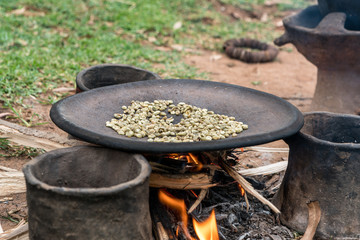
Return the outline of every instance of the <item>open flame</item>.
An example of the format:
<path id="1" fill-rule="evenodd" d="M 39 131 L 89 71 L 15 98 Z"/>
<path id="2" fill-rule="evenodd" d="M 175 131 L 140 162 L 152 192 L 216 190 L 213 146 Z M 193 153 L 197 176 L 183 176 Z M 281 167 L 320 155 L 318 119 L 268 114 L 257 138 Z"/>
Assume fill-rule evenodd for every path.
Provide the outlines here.
<path id="1" fill-rule="evenodd" d="M 209 218 L 202 222 L 197 222 L 194 218 L 193 221 L 193 225 L 196 233 L 200 240 L 219 240 L 219 238 L 217 226 L 214 209 L 213 209 L 209 217 Z"/>
<path id="2" fill-rule="evenodd" d="M 182 225 L 181 227 L 186 237 L 191 240 L 197 240 L 190 235 L 187 225 L 188 225 L 188 217 L 184 200 L 175 198 L 164 191 L 160 189 L 159 194 L 159 199 L 162 204 L 166 205 L 174 211 L 179 214 Z M 215 215 L 214 209 L 208 219 L 203 222 L 198 222 L 193 219 L 193 224 L 195 231 L 197 235 L 200 240 L 219 240 L 219 239 Z"/>
<path id="3" fill-rule="evenodd" d="M 191 239 L 192 239 L 190 235 L 189 231 L 187 227 L 188 223 L 188 216 L 186 210 L 186 206 L 184 200 L 175 198 L 175 197 L 170 196 L 162 190 L 160 190 L 159 193 L 159 199 L 162 204 L 166 205 L 174 211 L 175 211 L 179 214 L 182 225 L 182 229 L 183 229 L 185 235 Z"/>
<path id="4" fill-rule="evenodd" d="M 239 184 L 238 185 L 238 186 L 240 190 L 242 196 L 246 195 L 244 194 L 246 193 L 244 188 Z"/>
<path id="5" fill-rule="evenodd" d="M 173 159 L 177 160 L 180 159 L 186 159 L 188 163 L 194 166 L 194 171 L 199 171 L 203 168 L 203 164 L 199 160 L 197 156 L 191 153 L 182 154 L 174 153 L 170 153 L 172 154 L 168 154 L 167 157 Z"/>

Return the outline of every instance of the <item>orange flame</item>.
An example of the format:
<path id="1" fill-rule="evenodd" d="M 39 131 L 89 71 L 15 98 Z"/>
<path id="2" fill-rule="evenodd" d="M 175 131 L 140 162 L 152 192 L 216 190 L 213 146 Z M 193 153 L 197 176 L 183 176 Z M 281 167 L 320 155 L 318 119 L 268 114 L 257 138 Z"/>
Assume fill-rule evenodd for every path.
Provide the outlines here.
<path id="1" fill-rule="evenodd" d="M 180 219 L 183 226 L 182 227 L 183 230 L 186 236 L 190 239 L 191 239 L 189 231 L 187 227 L 188 223 L 188 216 L 186 210 L 186 206 L 184 200 L 178 199 L 174 197 L 169 196 L 165 191 L 161 190 L 159 192 L 159 199 L 162 204 L 166 205 L 174 211 L 175 211 L 180 215 Z"/>
<path id="2" fill-rule="evenodd" d="M 239 183 L 238 186 L 240 190 L 242 196 L 246 195 L 245 194 L 245 190 Z"/>
<path id="3" fill-rule="evenodd" d="M 190 190 L 191 193 L 197 198 L 198 198 L 198 195 L 192 190 Z"/>
<path id="4" fill-rule="evenodd" d="M 182 154 L 174 153 L 170 153 L 172 154 L 168 154 L 167 157 L 172 159 L 179 160 L 184 160 L 186 159 L 188 163 L 194 165 L 195 167 L 194 171 L 200 171 L 203 167 L 203 165 L 199 160 L 197 156 L 191 153 Z"/>
<path id="5" fill-rule="evenodd" d="M 170 195 L 163 190 L 159 190 L 159 199 L 162 204 L 166 205 L 174 211 L 175 211 L 180 215 L 180 219 L 182 223 L 181 227 L 186 237 L 191 240 L 197 240 L 191 236 L 187 227 L 188 223 L 188 216 L 186 210 L 186 206 L 184 200 L 178 199 Z M 215 216 L 215 212 L 213 209 L 208 219 L 202 222 L 198 222 L 193 218 L 193 224 L 194 228 L 199 240 L 219 240 L 217 225 Z M 176 233 L 178 236 L 179 227 L 176 229 Z"/>
<path id="6" fill-rule="evenodd" d="M 194 218 L 193 221 L 193 225 L 196 233 L 200 240 L 219 240 L 219 238 L 214 209 L 213 209 L 209 217 L 209 218 L 202 222 L 197 222 Z"/>
<path id="7" fill-rule="evenodd" d="M 181 159 L 185 159 L 183 160 L 187 159 L 187 156 L 186 156 L 182 154 L 175 153 L 171 153 L 166 156 L 172 159 L 178 160 Z"/>
<path id="8" fill-rule="evenodd" d="M 203 168 L 203 164 L 198 160 L 198 157 L 191 153 L 188 153 L 187 159 L 188 161 L 188 163 L 192 163 L 196 165 L 196 167 L 195 171 L 199 171 Z"/>

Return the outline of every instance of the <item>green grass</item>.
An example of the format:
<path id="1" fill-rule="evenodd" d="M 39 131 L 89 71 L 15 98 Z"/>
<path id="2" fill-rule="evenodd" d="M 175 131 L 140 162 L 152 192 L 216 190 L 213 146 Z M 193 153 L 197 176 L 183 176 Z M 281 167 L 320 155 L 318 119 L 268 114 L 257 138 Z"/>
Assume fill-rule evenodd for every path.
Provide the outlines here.
<path id="1" fill-rule="evenodd" d="M 60 86 L 73 86 L 76 74 L 82 69 L 94 65 L 104 63 L 118 63 L 132 65 L 158 73 L 162 78 L 191 78 L 208 79 L 207 74 L 199 72 L 195 67 L 184 63 L 181 59 L 186 53 L 174 50 L 170 51 L 157 50 L 157 46 L 168 47 L 174 44 L 179 44 L 194 49 L 202 48 L 220 52 L 223 41 L 230 38 L 249 37 L 255 37 L 261 40 L 270 42 L 275 38 L 274 27 L 271 22 L 256 22 L 230 21 L 230 17 L 224 15 L 215 10 L 210 1 L 202 0 L 186 0 L 178 1 L 156 0 L 35 0 L 0 0 L 0 15 L 2 20 L 0 26 L 0 100 L 5 108 L 9 108 L 14 105 L 26 108 L 22 103 L 24 98 L 33 96 L 43 103 L 51 104 L 58 99 L 50 90 Z M 254 4 L 253 0 L 239 0 L 238 3 L 247 5 Z M 46 102 L 39 96 L 43 93 L 50 93 Z M 176 22 L 181 22 L 182 26 L 178 29 L 172 28 Z M 256 0 L 255 4 L 263 4 L 264 0 Z M 225 0 L 229 3 L 236 4 L 235 0 Z M 204 19 L 210 19 L 211 24 L 207 23 Z"/>
<path id="2" fill-rule="evenodd" d="M 0 156 L 9 158 L 12 157 L 25 157 L 30 158 L 35 157 L 45 152 L 43 149 L 39 149 L 30 147 L 14 145 L 9 142 L 10 141 L 5 138 L 0 138 Z"/>
<path id="3" fill-rule="evenodd" d="M 317 3 L 317 1 L 313 0 L 305 0 L 301 1 L 293 0 L 287 0 L 289 1 L 284 1 L 284 3 L 279 4 L 278 7 L 280 11 L 295 10 L 299 9 L 303 9 L 311 5 L 316 5 Z"/>
<path id="4" fill-rule="evenodd" d="M 279 3 L 275 4 L 277 5 L 279 11 L 281 11 L 296 10 L 305 8 L 310 5 L 315 4 L 318 2 L 315 0 L 284 0 L 282 1 L 277 1 Z M 258 5 L 263 5 L 267 3 L 268 2 L 277 2 L 275 1 L 257 0 L 219 0 L 222 2 L 228 4 L 247 10 L 251 11 L 252 10 Z"/>

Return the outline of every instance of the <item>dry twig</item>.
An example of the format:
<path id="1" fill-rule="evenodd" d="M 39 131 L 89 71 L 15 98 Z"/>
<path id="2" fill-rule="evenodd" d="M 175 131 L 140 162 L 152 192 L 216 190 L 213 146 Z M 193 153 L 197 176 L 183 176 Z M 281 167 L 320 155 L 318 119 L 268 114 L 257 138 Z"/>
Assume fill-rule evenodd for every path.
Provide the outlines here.
<path id="1" fill-rule="evenodd" d="M 269 201 L 261 195 L 252 187 L 250 183 L 245 180 L 238 172 L 230 166 L 224 161 L 220 159 L 219 161 L 219 165 L 244 188 L 246 192 L 247 192 L 256 198 L 261 202 L 264 204 L 269 206 L 276 214 L 280 214 L 280 211 Z"/>
<path id="2" fill-rule="evenodd" d="M 316 232 L 318 224 L 319 224 L 321 217 L 321 210 L 320 205 L 318 201 L 312 201 L 314 202 L 310 202 L 307 204 L 309 213 L 308 220 L 308 225 L 304 234 L 302 238 L 300 239 L 305 240 L 312 240 Z"/>
<path id="3" fill-rule="evenodd" d="M 255 168 L 247 169 L 242 169 L 237 172 L 243 176 L 251 176 L 264 175 L 268 175 L 280 172 L 286 170 L 288 163 L 287 161 L 283 161 L 279 162 Z"/>
<path id="4" fill-rule="evenodd" d="M 5 240 L 29 240 L 28 231 L 28 223 L 24 223 L 26 222 L 23 220 L 21 221 L 20 221 L 17 227 L 10 230 L 3 232 L 5 233 L 0 233 L 0 239 Z"/>
<path id="5" fill-rule="evenodd" d="M 251 151 L 262 152 L 273 153 L 271 152 L 278 153 L 283 153 L 281 152 L 285 153 L 289 152 L 289 148 L 275 148 L 265 147 L 256 146 L 252 147 L 247 147 L 246 146 L 245 151 Z"/>
<path id="6" fill-rule="evenodd" d="M 0 170 L 7 172 L 17 172 L 18 170 L 11 168 L 6 167 L 4 166 L 0 166 Z"/>
<path id="7" fill-rule="evenodd" d="M 250 183 L 243 178 L 237 171 L 225 162 L 226 157 L 228 152 L 224 151 L 218 151 L 216 152 L 206 152 L 210 160 L 217 164 L 235 180 L 244 188 L 246 192 L 247 192 L 256 198 L 261 202 L 264 204 L 269 206 L 276 214 L 280 214 L 280 212 L 274 205 L 255 190 Z"/>
<path id="8" fill-rule="evenodd" d="M 156 236 L 157 240 L 168 240 L 170 239 L 164 228 L 164 227 L 161 222 L 157 222 L 156 225 L 156 230 L 157 232 Z"/>
<path id="9" fill-rule="evenodd" d="M 54 150 L 54 149 L 67 147 L 82 144 L 88 144 L 88 143 L 76 140 L 70 140 L 66 137 L 60 136 L 54 133 L 50 133 L 25 127 L 9 122 L 0 119 L 0 135 L 2 138 L 6 138 L 13 143 L 20 145 L 37 148 L 43 149 L 47 151 Z"/>
<path id="10" fill-rule="evenodd" d="M 193 209 L 194 211 L 195 209 L 201 202 L 206 196 L 207 192 L 208 194 L 208 189 L 202 189 L 200 192 L 200 193 L 197 200 L 194 203 L 189 209 L 188 212 L 188 214 L 192 213 Z"/>

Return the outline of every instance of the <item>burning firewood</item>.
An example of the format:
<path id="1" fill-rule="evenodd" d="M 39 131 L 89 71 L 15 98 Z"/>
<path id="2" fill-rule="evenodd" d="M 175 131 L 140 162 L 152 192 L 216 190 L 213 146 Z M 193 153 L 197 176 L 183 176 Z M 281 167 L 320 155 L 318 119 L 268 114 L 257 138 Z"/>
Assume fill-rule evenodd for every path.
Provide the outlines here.
<path id="1" fill-rule="evenodd" d="M 197 200 L 195 201 L 193 205 L 189 208 L 188 213 L 189 214 L 197 207 L 206 196 L 207 192 L 208 194 L 208 189 L 202 189 L 200 192 L 200 193 Z"/>
<path id="2" fill-rule="evenodd" d="M 241 184 L 245 191 L 257 198 L 263 203 L 267 205 L 270 203 L 254 190 L 254 188 L 241 176 L 251 176 L 265 174 L 271 174 L 282 170 L 286 167 L 287 161 L 283 162 L 271 170 L 259 168 L 236 171 L 233 167 L 226 163 L 226 157 L 228 152 L 218 152 L 214 155 L 206 153 L 202 154 L 206 156 L 205 163 L 202 163 L 202 170 L 199 172 L 193 172 L 199 167 L 187 165 L 181 170 L 185 172 L 173 173 L 179 170 L 175 167 L 151 162 L 153 170 L 150 180 L 150 186 L 160 188 L 164 187 L 174 189 L 202 189 L 197 199 L 189 209 L 188 211 L 191 212 L 200 205 L 210 188 L 219 185 L 219 180 L 214 179 L 214 172 L 223 174 L 224 175 L 228 174 Z M 33 146 L 36 142 L 36 147 L 46 148 L 47 151 L 62 147 L 73 145 L 83 144 L 85 142 L 77 141 L 70 141 L 65 138 L 54 138 L 46 139 L 50 136 L 31 129 L 24 129 L 19 126 L 8 126 L 0 122 L 2 134 L 9 138 L 9 140 L 18 144 L 23 144 Z M 160 234 L 159 240 L 170 239 L 176 239 L 172 233 L 165 232 L 161 229 L 167 229 L 163 222 L 156 222 L 156 227 Z M 13 173 L 23 182 L 17 187 L 21 192 L 25 191 L 25 184 L 22 172 L 17 171 Z M 277 149 L 260 149 L 264 151 L 277 151 Z M 15 131 L 11 131 L 11 127 L 14 127 Z M 278 210 L 272 208 L 276 214 Z M 7 178 L 15 178 L 12 176 L 7 176 Z M 256 152 L 257 149 L 250 149 Z M 34 140 L 38 138 L 42 141 Z M 38 145 L 40 141 L 42 145 Z M 244 196 L 246 201 L 246 194 Z"/>
<path id="3" fill-rule="evenodd" d="M 228 165 L 225 161 L 221 160 L 219 162 L 220 166 L 242 186 L 245 190 L 245 191 L 249 193 L 256 198 L 261 202 L 270 207 L 276 214 L 280 214 L 280 211 L 269 201 L 263 197 L 263 196 L 256 192 L 256 190 L 252 187 L 250 183 L 245 180 L 238 172 Z"/>
<path id="4" fill-rule="evenodd" d="M 166 232 L 166 231 L 161 222 L 156 222 L 154 232 L 157 233 L 157 236 L 156 236 L 158 240 L 169 240 L 171 239 Z"/>
<path id="5" fill-rule="evenodd" d="M 172 230 L 171 232 L 171 227 L 168 220 L 168 215 L 164 214 L 164 209 L 162 209 L 160 203 L 159 205 L 157 196 L 152 195 L 154 192 L 150 190 L 150 197 L 151 201 L 150 202 L 151 206 L 150 209 L 154 236 L 156 240 L 172 240 L 176 239 L 176 235 Z"/>
<path id="6" fill-rule="evenodd" d="M 217 164 L 226 172 L 238 182 L 245 190 L 247 192 L 256 198 L 261 202 L 266 205 L 270 207 L 276 214 L 280 214 L 280 212 L 271 202 L 266 199 L 255 190 L 248 181 L 247 181 L 233 168 L 229 165 L 227 164 L 225 160 L 227 155 L 225 151 L 217 151 L 213 152 L 207 152 L 205 153 L 209 158 L 212 161 Z"/>
<path id="7" fill-rule="evenodd" d="M 153 172 L 150 177 L 150 187 L 160 188 L 181 189 L 179 190 L 194 189 L 206 189 L 218 185 L 218 183 L 214 182 L 211 175 L 205 173 L 181 174 L 163 174 L 165 173 L 159 174 L 160 173 Z"/>

